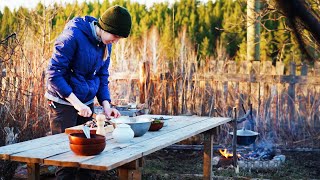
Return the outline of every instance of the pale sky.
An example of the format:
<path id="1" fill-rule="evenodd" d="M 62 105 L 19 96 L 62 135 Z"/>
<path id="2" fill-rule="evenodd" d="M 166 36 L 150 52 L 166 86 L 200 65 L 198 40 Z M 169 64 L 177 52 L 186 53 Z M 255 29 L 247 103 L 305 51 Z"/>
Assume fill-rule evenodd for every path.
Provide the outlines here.
<path id="1" fill-rule="evenodd" d="M 55 2 L 64 4 L 66 3 L 75 2 L 75 0 L 0 0 L 0 11 L 4 11 L 3 10 L 5 6 L 9 7 L 10 10 L 13 11 L 13 9 L 17 9 L 21 6 L 28 8 L 33 8 L 39 3 L 37 2 L 42 2 L 43 4 L 48 5 L 52 4 Z M 164 2 L 166 1 L 172 3 L 170 2 L 174 2 L 174 0 L 131 0 L 131 2 L 137 2 L 145 4 L 149 7 L 155 2 Z M 96 0 L 77 0 L 79 4 L 83 2 L 83 1 L 87 1 L 87 2 L 91 1 L 92 2 Z M 99 0 L 100 2 L 104 0 Z"/>

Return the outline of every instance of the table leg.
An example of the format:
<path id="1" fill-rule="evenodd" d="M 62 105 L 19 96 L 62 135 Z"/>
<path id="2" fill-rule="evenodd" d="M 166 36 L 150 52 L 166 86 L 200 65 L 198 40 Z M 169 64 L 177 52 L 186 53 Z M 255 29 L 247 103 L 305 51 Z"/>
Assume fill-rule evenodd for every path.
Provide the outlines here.
<path id="1" fill-rule="evenodd" d="M 206 180 L 211 180 L 213 176 L 212 167 L 213 148 L 213 135 L 218 132 L 219 129 L 215 128 L 204 132 L 204 146 L 203 163 L 203 179 Z"/>
<path id="2" fill-rule="evenodd" d="M 144 162 L 144 158 L 140 158 L 138 159 L 133 161 L 122 166 L 118 168 L 118 172 L 119 180 L 141 180 L 142 175 L 141 170 L 143 166 Z"/>
<path id="3" fill-rule="evenodd" d="M 39 163 L 27 163 L 28 179 L 29 180 L 39 180 L 40 178 L 40 167 Z"/>

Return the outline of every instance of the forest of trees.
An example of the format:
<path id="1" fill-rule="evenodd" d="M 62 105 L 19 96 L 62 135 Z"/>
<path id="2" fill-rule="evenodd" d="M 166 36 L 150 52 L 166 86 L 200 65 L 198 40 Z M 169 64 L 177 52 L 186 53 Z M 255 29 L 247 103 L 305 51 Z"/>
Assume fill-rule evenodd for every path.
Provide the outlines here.
<path id="1" fill-rule="evenodd" d="M 110 1 L 106 0 L 101 3 L 97 0 L 96 2 L 68 4 L 64 5 L 60 4 L 56 4 L 46 7 L 39 3 L 36 8 L 30 10 L 22 7 L 11 12 L 7 6 L 0 14 L 0 39 L 3 39 L 15 31 L 19 40 L 24 44 L 34 42 L 40 50 L 42 60 L 46 60 L 50 57 L 53 43 L 56 37 L 62 30 L 67 21 L 76 16 L 90 15 L 98 18 L 106 9 L 112 5 L 117 4 L 127 7 L 132 15 L 133 22 L 132 33 L 127 41 L 132 47 L 131 53 L 121 53 L 115 59 L 123 58 L 128 59 L 138 59 L 165 62 L 170 64 L 176 59 L 182 58 L 180 51 L 183 46 L 187 52 L 195 53 L 198 63 L 205 62 L 211 59 L 216 59 L 220 60 L 231 59 L 238 61 L 246 60 L 246 1 L 242 0 L 233 1 L 229 0 L 223 0 L 209 1 L 205 3 L 195 0 L 186 0 L 176 1 L 173 5 L 166 3 L 157 3 L 150 7 L 139 3 L 121 0 Z M 295 42 L 292 34 L 286 23 L 285 17 L 266 3 L 262 3 L 260 12 L 261 38 L 261 61 L 272 61 L 274 65 L 276 61 L 283 61 L 286 65 L 291 61 L 299 63 L 305 58 L 301 53 L 298 46 Z M 318 58 L 319 55 L 314 44 L 310 43 L 308 48 L 313 52 L 314 57 Z"/>

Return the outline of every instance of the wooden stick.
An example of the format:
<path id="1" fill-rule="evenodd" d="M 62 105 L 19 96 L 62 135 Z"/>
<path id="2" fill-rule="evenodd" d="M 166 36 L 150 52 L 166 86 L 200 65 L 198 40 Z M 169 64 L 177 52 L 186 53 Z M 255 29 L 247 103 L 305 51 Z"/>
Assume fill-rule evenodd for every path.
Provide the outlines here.
<path id="1" fill-rule="evenodd" d="M 233 108 L 234 112 L 233 128 L 233 138 L 232 143 L 233 141 L 232 145 L 233 149 L 233 160 L 236 173 L 238 173 L 237 170 L 237 151 L 236 153 L 237 146 L 236 148 L 237 144 L 237 113 L 236 109 L 237 111 L 236 107 Z"/>

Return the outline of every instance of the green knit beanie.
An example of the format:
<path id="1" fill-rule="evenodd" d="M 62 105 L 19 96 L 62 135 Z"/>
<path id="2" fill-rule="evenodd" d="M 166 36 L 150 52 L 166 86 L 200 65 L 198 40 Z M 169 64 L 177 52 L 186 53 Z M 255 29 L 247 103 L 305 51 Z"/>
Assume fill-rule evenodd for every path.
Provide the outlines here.
<path id="1" fill-rule="evenodd" d="M 117 5 L 111 7 L 107 9 L 99 19 L 98 24 L 99 27 L 104 30 L 112 34 L 127 38 L 130 33 L 132 23 L 130 14 L 126 8 Z"/>

